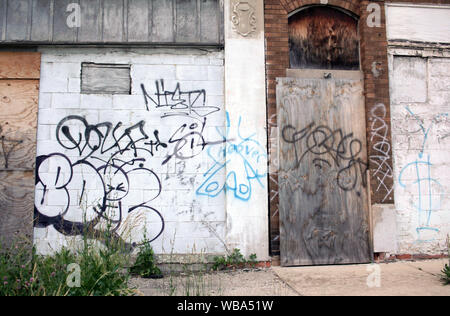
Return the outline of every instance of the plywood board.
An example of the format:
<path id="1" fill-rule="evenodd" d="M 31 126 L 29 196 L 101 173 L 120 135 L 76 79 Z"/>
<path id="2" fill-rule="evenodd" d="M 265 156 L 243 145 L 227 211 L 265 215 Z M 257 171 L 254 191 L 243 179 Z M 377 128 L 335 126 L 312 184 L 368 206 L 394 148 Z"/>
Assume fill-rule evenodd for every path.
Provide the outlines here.
<path id="1" fill-rule="evenodd" d="M 89 94 L 131 94 L 131 84 L 130 65 L 112 65 L 90 64 L 82 64 L 82 83 L 81 87 L 82 93 Z"/>
<path id="2" fill-rule="evenodd" d="M 362 80 L 322 79 L 296 79 L 284 78 L 279 80 L 277 88 L 278 133 L 279 137 L 279 201 L 281 241 L 281 262 L 284 266 L 307 265 L 342 264 L 370 262 L 371 257 L 367 178 L 367 157 L 364 98 Z"/>
<path id="3" fill-rule="evenodd" d="M 30 171 L 23 172 L 19 171 L 0 171 L 0 239 L 4 239 L 8 245 L 14 237 L 22 237 L 25 235 L 32 236 L 33 223 L 34 189 L 34 173 Z"/>
<path id="4" fill-rule="evenodd" d="M 8 246 L 17 239 L 25 236 L 32 237 L 34 206 L 34 173 L 36 154 L 36 138 L 40 67 L 40 53 L 1 52 L 0 57 L 0 238 Z"/>
<path id="5" fill-rule="evenodd" d="M 2 52 L 0 55 L 0 79 L 40 79 L 40 54 L 32 52 Z"/>

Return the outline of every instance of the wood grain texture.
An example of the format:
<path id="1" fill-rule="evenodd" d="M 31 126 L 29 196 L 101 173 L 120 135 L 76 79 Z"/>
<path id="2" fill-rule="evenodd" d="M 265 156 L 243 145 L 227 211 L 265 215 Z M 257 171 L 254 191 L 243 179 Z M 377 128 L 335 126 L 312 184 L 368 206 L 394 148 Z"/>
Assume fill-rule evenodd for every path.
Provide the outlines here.
<path id="1" fill-rule="evenodd" d="M 9 133 L 15 131 L 23 131 L 36 130 L 37 124 L 37 108 L 39 93 L 39 81 L 35 80 L 0 80 L 0 125 L 4 133 Z"/>
<path id="2" fill-rule="evenodd" d="M 43 45 L 48 44 L 70 44 L 74 43 L 83 45 L 120 44 L 159 44 L 163 43 L 192 44 L 203 44 L 223 47 L 224 38 L 223 2 L 219 0 L 0 0 L 0 42 L 7 44 Z M 78 24 L 73 23 L 79 14 Z"/>
<path id="3" fill-rule="evenodd" d="M 51 37 L 53 25 L 53 17 L 51 14 L 51 4 L 52 0 L 33 0 L 32 9 L 32 13 L 31 38 L 37 41 L 46 41 L 51 40 Z"/>
<path id="4" fill-rule="evenodd" d="M 149 2 L 145 0 L 128 0 L 128 42 L 148 42 L 149 38 Z"/>
<path id="5" fill-rule="evenodd" d="M 40 79 L 40 53 L 18 52 L 2 52 L 0 55 L 0 79 Z"/>
<path id="6" fill-rule="evenodd" d="M 8 26 L 6 30 L 6 39 L 8 40 L 15 41 L 28 38 L 29 37 L 28 28 L 28 23 L 32 22 L 29 17 L 30 7 L 30 0 L 15 0 L 8 2 L 7 11 L 7 20 Z"/>
<path id="7" fill-rule="evenodd" d="M 78 31 L 78 41 L 89 43 L 97 43 L 102 42 L 102 31 L 103 19 L 102 5 L 101 7 L 102 1 L 100 0 L 80 0 L 80 9 L 83 15 L 81 26 Z"/>
<path id="8" fill-rule="evenodd" d="M 77 42 L 77 35 L 80 28 L 74 27 L 69 27 L 67 21 L 68 17 L 74 12 L 66 12 L 69 4 L 79 2 L 72 0 L 58 0 L 54 1 L 54 5 L 53 12 L 50 13 L 53 15 L 53 34 L 51 34 L 51 42 L 56 43 L 72 43 Z"/>
<path id="9" fill-rule="evenodd" d="M 176 28 L 176 39 L 175 39 L 177 43 L 185 43 L 194 42 L 199 39 L 199 20 L 198 11 L 197 4 L 198 6 L 197 0 L 176 0 L 176 18 L 175 22 Z"/>
<path id="10" fill-rule="evenodd" d="M 39 86 L 40 53 L 17 53 L 1 52 L 0 57 L 0 163 L 0 238 L 8 245 L 16 238 L 26 236 L 32 237 L 34 206 L 34 174 L 36 154 L 36 138 Z"/>
<path id="11" fill-rule="evenodd" d="M 154 0 L 152 10 L 153 19 L 152 17 L 151 42 L 174 42 L 175 36 L 174 14 L 174 10 L 173 1 L 161 0 Z"/>
<path id="12" fill-rule="evenodd" d="M 82 79 L 81 92 L 87 94 L 131 94 L 131 83 L 130 66 L 126 65 L 111 65 L 89 64 L 82 64 Z"/>
<path id="13" fill-rule="evenodd" d="M 280 167 L 278 177 L 281 242 L 280 247 L 282 266 L 362 263 L 371 261 L 371 253 L 369 235 L 369 217 L 367 183 L 367 153 L 365 131 L 365 114 L 362 82 L 358 80 L 312 79 L 296 79 L 284 78 L 279 80 L 277 88 L 277 102 Z"/>
<path id="14" fill-rule="evenodd" d="M 103 2 L 103 42 L 122 42 L 124 39 L 124 11 L 123 0 L 109 0 Z"/>
<path id="15" fill-rule="evenodd" d="M 304 68 L 354 70 L 359 70 L 359 54 L 358 25 L 357 20 L 344 13 L 334 9 L 325 7 L 312 7 L 296 14 L 289 19 L 289 32 L 290 58 L 291 68 Z"/>
<path id="16" fill-rule="evenodd" d="M 34 173 L 31 171 L 21 172 L 23 171 L 0 171 L 0 238 L 10 243 L 15 236 L 20 237 L 24 235 L 32 236 L 33 223 L 34 191 Z"/>

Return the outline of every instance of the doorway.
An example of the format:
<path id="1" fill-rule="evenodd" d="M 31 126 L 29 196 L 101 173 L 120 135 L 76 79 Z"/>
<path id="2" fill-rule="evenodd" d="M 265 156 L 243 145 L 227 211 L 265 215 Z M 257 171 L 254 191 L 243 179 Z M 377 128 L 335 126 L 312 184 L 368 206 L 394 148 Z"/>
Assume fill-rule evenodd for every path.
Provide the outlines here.
<path id="1" fill-rule="evenodd" d="M 280 225 L 280 253 L 282 266 L 364 263 L 370 262 L 372 258 L 370 235 L 367 147 L 363 76 L 360 70 L 358 31 L 358 22 L 356 18 L 341 10 L 323 6 L 314 6 L 294 13 L 289 19 L 290 65 L 286 78 L 278 78 L 276 91 L 277 101 L 279 170 L 278 174 Z"/>

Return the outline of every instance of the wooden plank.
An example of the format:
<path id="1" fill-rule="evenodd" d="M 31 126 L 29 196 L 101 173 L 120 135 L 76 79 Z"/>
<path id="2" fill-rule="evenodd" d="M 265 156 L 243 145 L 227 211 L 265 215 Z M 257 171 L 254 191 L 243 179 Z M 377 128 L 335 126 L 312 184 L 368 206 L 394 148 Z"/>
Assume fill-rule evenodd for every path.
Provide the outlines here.
<path id="1" fill-rule="evenodd" d="M 151 41 L 157 43 L 170 42 L 174 42 L 174 17 L 173 0 L 153 0 L 152 18 L 152 22 L 153 26 L 151 32 Z"/>
<path id="2" fill-rule="evenodd" d="M 102 26 L 103 20 L 102 13 L 101 0 L 80 0 L 80 4 L 82 19 L 81 27 L 79 28 L 78 37 L 78 42 L 82 42 L 89 43 L 91 42 L 98 43 L 102 41 Z"/>
<path id="3" fill-rule="evenodd" d="M 290 68 L 304 68 L 354 70 L 359 70 L 359 48 L 358 23 L 356 19 L 340 11 L 326 7 L 312 7 L 299 12 L 289 18 Z"/>
<path id="4" fill-rule="evenodd" d="M 367 181 L 367 155 L 365 117 L 363 86 L 361 80 L 319 79 L 296 79 L 284 78 L 279 80 L 277 88 L 279 147 L 279 199 L 281 242 L 281 262 L 283 266 L 362 263 L 371 261 Z"/>
<path id="5" fill-rule="evenodd" d="M 200 24 L 200 41 L 206 43 L 215 43 L 220 41 L 220 26 L 220 15 L 219 2 L 215 0 L 201 0 L 200 15 L 201 19 Z"/>
<path id="6" fill-rule="evenodd" d="M 77 4 L 78 0 L 54 0 L 53 19 L 53 43 L 73 43 L 77 41 L 78 27 L 69 27 L 67 20 L 68 18 L 74 11 L 67 12 L 68 6 L 73 3 Z"/>
<path id="7" fill-rule="evenodd" d="M 51 14 L 51 0 L 33 0 L 32 13 L 31 38 L 32 41 L 42 42 L 51 40 L 53 23 Z"/>
<path id="8" fill-rule="evenodd" d="M 39 81 L 35 80 L 0 80 L 0 170 L 33 170 L 35 165 L 36 145 L 37 115 L 39 88 Z"/>
<path id="9" fill-rule="evenodd" d="M 0 53 L 0 67 L 1 71 L 0 90 L 0 238 L 3 244 L 7 246 L 19 238 L 27 237 L 28 240 L 32 240 L 33 232 L 34 201 L 34 173 L 36 154 L 36 138 L 39 84 L 40 53 Z M 31 77 L 27 80 L 13 78 L 25 78 Z"/>
<path id="10" fill-rule="evenodd" d="M 0 0 L 0 42 L 13 44 L 17 42 L 33 45 L 58 44 L 75 44 L 110 43 L 114 44 L 141 43 L 175 43 L 198 44 L 204 43 L 219 45 L 223 44 L 224 23 L 223 18 L 223 7 L 220 0 Z M 74 23 L 74 16 L 78 16 L 79 24 Z"/>
<path id="11" fill-rule="evenodd" d="M 123 0 L 109 0 L 103 2 L 103 42 L 122 42 L 124 38 L 124 6 Z"/>
<path id="12" fill-rule="evenodd" d="M 4 35 L 6 23 L 6 0 L 1 0 L 0 3 L 0 41 L 3 41 L 4 39 Z"/>
<path id="13" fill-rule="evenodd" d="M 149 39 L 149 14 L 148 16 L 149 8 L 149 1 L 145 0 L 128 0 L 128 42 L 147 42 Z"/>
<path id="14" fill-rule="evenodd" d="M 13 1 L 8 1 L 7 14 L 7 21 L 8 25 L 6 35 L 6 40 L 17 41 L 21 41 L 28 40 L 28 23 L 30 23 L 29 19 L 30 1 L 28 0 L 15 0 Z"/>
<path id="15" fill-rule="evenodd" d="M 180 43 L 199 42 L 199 22 L 198 15 L 197 0 L 176 0 L 176 35 L 175 42 Z"/>
<path id="16" fill-rule="evenodd" d="M 131 94 L 131 84 L 130 65 L 110 65 L 88 64 L 82 64 L 82 77 L 81 92 L 87 94 Z"/>
<path id="17" fill-rule="evenodd" d="M 33 232 L 34 188 L 34 172 L 30 171 L 25 172 L 19 171 L 0 171 L 0 238 L 5 242 L 8 247 L 15 238 L 21 238 L 25 236 L 32 240 Z"/>
<path id="18" fill-rule="evenodd" d="M 40 75 L 40 53 L 20 52 L 2 52 L 0 55 L 0 79 L 8 78 L 9 79 L 39 79 Z"/>

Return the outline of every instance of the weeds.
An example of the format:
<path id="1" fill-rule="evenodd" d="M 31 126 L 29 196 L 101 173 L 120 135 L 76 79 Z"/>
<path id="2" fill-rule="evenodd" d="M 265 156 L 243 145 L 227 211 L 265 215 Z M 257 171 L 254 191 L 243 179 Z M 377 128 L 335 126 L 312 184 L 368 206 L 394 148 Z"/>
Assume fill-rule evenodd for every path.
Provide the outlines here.
<path id="1" fill-rule="evenodd" d="M 156 262 L 154 252 L 150 244 L 150 243 L 146 237 L 144 237 L 144 242 L 140 247 L 138 255 L 136 261 L 134 265 L 130 270 L 132 274 L 138 275 L 144 278 L 162 278 L 163 276 L 161 270 L 156 266 Z"/>
<path id="2" fill-rule="evenodd" d="M 31 241 L 23 243 L 18 242 L 10 248 L 0 249 L 0 296 L 110 296 L 131 295 L 135 292 L 128 286 L 129 274 L 126 268 L 130 256 L 125 255 L 128 247 L 124 241 L 115 234 L 113 227 L 113 221 L 106 215 L 104 221 L 95 228 L 86 224 L 81 232 L 82 238 L 81 242 L 70 246 L 70 250 L 64 248 L 48 256 L 39 255 L 34 247 L 31 247 Z M 70 282 L 73 278 L 77 282 Z M 73 237 L 74 241 L 79 239 Z M 76 267 L 75 271 L 70 269 Z M 89 222 L 85 219 L 85 223 Z"/>
<path id="3" fill-rule="evenodd" d="M 450 285 L 450 234 L 447 238 L 447 248 L 449 260 L 449 264 L 445 264 L 445 266 L 443 270 L 442 269 L 442 274 L 441 278 L 444 285 Z"/>
<path id="4" fill-rule="evenodd" d="M 239 249 L 234 249 L 233 252 L 226 257 L 224 256 L 216 256 L 214 259 L 214 263 L 212 269 L 215 271 L 222 270 L 228 268 L 241 268 L 247 266 L 254 268 L 257 263 L 257 258 L 256 254 L 252 254 L 249 256 L 249 260 L 246 260 Z"/>
<path id="5" fill-rule="evenodd" d="M 110 248 L 96 249 L 92 245 L 77 252 L 63 249 L 51 256 L 43 256 L 36 254 L 35 248 L 30 255 L 29 250 L 19 248 L 9 249 L 0 256 L 0 296 L 105 296 L 128 295 L 133 294 L 133 290 L 128 287 L 128 273 L 122 269 L 122 254 Z M 67 267 L 74 264 L 79 267 L 79 287 L 72 287 L 68 281 L 71 274 Z"/>

